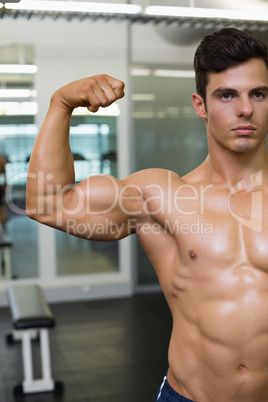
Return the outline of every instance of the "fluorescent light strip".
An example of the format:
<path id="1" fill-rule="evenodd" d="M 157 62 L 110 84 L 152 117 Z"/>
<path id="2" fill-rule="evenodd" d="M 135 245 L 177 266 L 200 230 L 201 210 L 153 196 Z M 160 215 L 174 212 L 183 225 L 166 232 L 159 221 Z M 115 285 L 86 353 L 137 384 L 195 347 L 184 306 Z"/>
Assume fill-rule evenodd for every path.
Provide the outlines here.
<path id="1" fill-rule="evenodd" d="M 151 70 L 146 68 L 132 68 L 131 71 L 130 70 L 132 76 L 149 76 L 151 74 Z"/>
<path id="2" fill-rule="evenodd" d="M 37 67 L 36 65 L 32 65 L 14 64 L 0 64 L 0 73 L 15 74 L 33 74 L 37 72 Z"/>
<path id="3" fill-rule="evenodd" d="M 37 96 L 37 92 L 36 90 L 20 89 L 0 89 L 0 98 L 22 98 L 35 97 Z"/>
<path id="4" fill-rule="evenodd" d="M 38 106 L 36 102 L 0 102 L 0 115 L 35 115 L 37 114 Z"/>
<path id="5" fill-rule="evenodd" d="M 120 115 L 120 111 L 119 107 L 117 103 L 114 103 L 108 107 L 99 109 L 98 112 L 92 113 L 94 112 L 89 112 L 87 108 L 81 107 L 74 109 L 73 114 L 73 115 L 82 116 L 86 115 L 93 114 L 97 116 L 118 116 Z"/>
<path id="6" fill-rule="evenodd" d="M 133 94 L 131 97 L 132 101 L 151 101 L 155 100 L 156 97 L 155 94 Z"/>
<path id="7" fill-rule="evenodd" d="M 159 77 L 165 77 L 184 78 L 194 78 L 195 76 L 195 75 L 194 71 L 188 70 L 170 70 L 158 69 L 153 71 L 153 75 Z"/>
<path id="8" fill-rule="evenodd" d="M 38 126 L 33 124 L 31 125 L 24 124 L 22 125 L 4 125 L 0 126 L 0 135 L 36 135 L 38 131 L 37 127 Z"/>
<path id="9" fill-rule="evenodd" d="M 28 1 L 26 0 L 19 3 L 5 3 L 5 7 L 8 9 L 24 10 L 41 11 L 51 11 L 74 12 L 95 13 L 128 14 L 136 14 L 141 13 L 142 7 L 138 5 L 126 4 L 104 3 L 99 3 L 68 1 L 60 1 L 30 0 Z"/>
<path id="10" fill-rule="evenodd" d="M 145 8 L 145 14 L 155 16 L 183 17 L 196 18 L 203 18 L 212 19 L 216 18 L 220 19 L 241 20 L 266 21 L 268 21 L 268 13 L 263 11 L 254 12 L 253 10 L 247 11 L 242 10 L 220 9 L 206 8 L 184 7 L 160 6 L 149 6 Z"/>
<path id="11" fill-rule="evenodd" d="M 162 69 L 158 69 L 154 70 L 143 68 L 132 68 L 131 71 L 131 75 L 134 76 L 140 76 L 140 77 L 144 76 L 149 76 L 151 75 L 159 77 L 166 77 L 185 78 L 194 78 L 195 74 L 193 70 L 180 70 Z"/>
<path id="12" fill-rule="evenodd" d="M 90 124 L 86 125 L 82 125 L 74 126 L 70 127 L 70 133 L 71 135 L 75 134 L 84 135 L 97 135 L 99 132 L 98 125 L 96 124 Z"/>
<path id="13" fill-rule="evenodd" d="M 92 135 L 97 135 L 99 134 L 104 135 L 108 135 L 110 131 L 109 128 L 110 127 L 106 124 L 97 125 L 99 124 L 80 124 L 82 125 L 72 126 L 70 128 L 70 134 L 73 135 L 87 135 L 85 136 Z"/>

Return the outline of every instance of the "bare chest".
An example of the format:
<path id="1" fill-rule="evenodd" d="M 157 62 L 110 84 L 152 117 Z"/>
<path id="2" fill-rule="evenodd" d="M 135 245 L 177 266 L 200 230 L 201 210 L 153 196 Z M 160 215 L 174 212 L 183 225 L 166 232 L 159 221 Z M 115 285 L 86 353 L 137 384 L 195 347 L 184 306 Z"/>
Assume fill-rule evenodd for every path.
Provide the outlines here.
<path id="1" fill-rule="evenodd" d="M 268 193 L 258 189 L 250 192 L 240 191 L 232 192 L 228 191 L 216 192 L 196 192 L 195 197 L 190 197 L 189 193 L 175 200 L 170 211 L 166 211 L 160 218 L 163 229 L 173 237 L 178 247 L 180 257 L 184 263 L 205 263 L 216 267 L 228 267 L 237 266 L 252 267 L 268 273 Z"/>

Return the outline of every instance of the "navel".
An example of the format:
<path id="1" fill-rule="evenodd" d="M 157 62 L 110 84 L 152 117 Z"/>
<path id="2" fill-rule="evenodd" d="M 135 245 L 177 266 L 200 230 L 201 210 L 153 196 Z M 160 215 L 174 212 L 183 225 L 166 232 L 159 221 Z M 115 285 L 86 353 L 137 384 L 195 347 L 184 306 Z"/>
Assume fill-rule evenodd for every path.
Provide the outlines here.
<path id="1" fill-rule="evenodd" d="M 196 251 L 190 250 L 189 253 L 190 258 L 193 260 L 195 260 L 197 258 L 197 254 L 194 252 Z"/>

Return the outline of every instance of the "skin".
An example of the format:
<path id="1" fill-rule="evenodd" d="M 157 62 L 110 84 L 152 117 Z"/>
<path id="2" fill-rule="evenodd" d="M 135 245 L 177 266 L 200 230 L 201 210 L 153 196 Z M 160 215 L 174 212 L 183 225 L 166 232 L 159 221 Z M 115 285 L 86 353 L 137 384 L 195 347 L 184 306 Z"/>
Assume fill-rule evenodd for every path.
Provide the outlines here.
<path id="1" fill-rule="evenodd" d="M 208 137 L 209 153 L 202 165 L 184 177 L 163 169 L 150 169 L 138 172 L 121 181 L 107 176 L 93 176 L 74 186 L 73 162 L 68 139 L 70 115 L 75 107 L 84 106 L 93 111 L 107 106 L 124 95 L 124 83 L 107 76 L 97 76 L 74 82 L 60 89 L 53 95 L 48 112 L 35 144 L 30 163 L 27 187 L 27 213 L 33 219 L 77 236 L 94 239 L 111 240 L 122 238 L 135 232 L 154 267 L 173 316 L 173 327 L 169 350 L 168 382 L 177 392 L 197 402 L 268 402 L 268 290 L 267 247 L 268 225 L 264 217 L 268 215 L 267 173 L 268 169 L 265 138 L 268 130 L 268 71 L 262 59 L 251 59 L 220 73 L 210 73 L 206 94 L 206 106 L 200 94 L 193 94 L 193 105 L 199 117 L 204 119 Z M 104 225 L 108 221 L 114 225 L 100 235 L 96 225 Z M 79 224 L 87 223 L 90 230 L 82 235 L 77 229 Z M 69 225 L 71 217 L 76 224 Z"/>

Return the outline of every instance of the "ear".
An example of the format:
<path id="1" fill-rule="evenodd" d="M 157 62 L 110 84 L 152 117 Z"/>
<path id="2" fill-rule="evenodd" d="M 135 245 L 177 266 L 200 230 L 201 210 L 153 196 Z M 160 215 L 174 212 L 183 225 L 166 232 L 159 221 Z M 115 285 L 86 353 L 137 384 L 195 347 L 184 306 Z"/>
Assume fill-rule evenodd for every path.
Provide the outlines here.
<path id="1" fill-rule="evenodd" d="M 196 93 L 195 92 L 192 96 L 192 102 L 195 109 L 196 113 L 200 118 L 205 119 L 207 118 L 207 115 L 205 103 L 203 97 L 199 95 Z"/>

